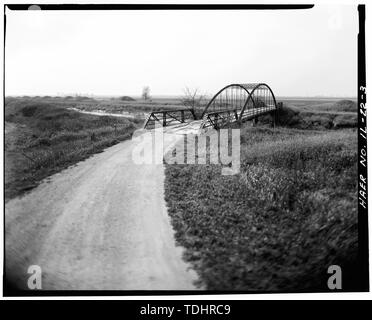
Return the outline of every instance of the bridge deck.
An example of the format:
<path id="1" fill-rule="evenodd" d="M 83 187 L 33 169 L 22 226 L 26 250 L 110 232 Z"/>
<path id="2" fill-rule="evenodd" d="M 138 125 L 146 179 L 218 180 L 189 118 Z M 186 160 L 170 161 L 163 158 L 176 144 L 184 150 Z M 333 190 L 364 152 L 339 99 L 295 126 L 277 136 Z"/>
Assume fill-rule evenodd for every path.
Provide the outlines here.
<path id="1" fill-rule="evenodd" d="M 167 122 L 166 129 L 166 133 L 177 134 L 199 134 L 205 129 L 212 127 L 217 129 L 227 125 L 234 122 L 238 121 L 239 112 L 234 112 L 237 110 L 224 110 L 219 112 L 212 112 L 204 115 L 203 119 L 199 120 L 190 120 L 183 122 L 172 121 L 171 124 Z M 275 106 L 266 107 L 251 109 L 246 110 L 242 115 L 241 121 L 247 121 L 274 111 L 276 110 Z M 155 128 L 146 127 L 149 129 L 153 129 Z"/>
<path id="2" fill-rule="evenodd" d="M 239 120 L 244 122 L 265 114 L 270 113 L 276 110 L 276 106 L 267 106 L 259 108 L 246 109 L 241 116 L 241 119 L 239 119 L 240 114 L 240 110 L 227 110 L 219 111 L 208 113 L 204 115 L 202 125 L 201 123 L 201 128 L 206 128 L 212 126 L 216 128 L 216 129 L 229 124 L 229 123 L 233 123 Z"/>

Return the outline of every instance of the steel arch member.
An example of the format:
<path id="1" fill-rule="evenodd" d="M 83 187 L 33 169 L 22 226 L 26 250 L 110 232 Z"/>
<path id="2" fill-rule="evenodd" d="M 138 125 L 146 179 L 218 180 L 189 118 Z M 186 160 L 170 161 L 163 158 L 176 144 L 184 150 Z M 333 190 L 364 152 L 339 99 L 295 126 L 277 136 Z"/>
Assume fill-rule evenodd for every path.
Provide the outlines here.
<path id="1" fill-rule="evenodd" d="M 239 120 L 240 122 L 242 119 L 245 111 L 247 107 L 250 100 L 253 101 L 253 108 L 257 108 L 260 106 L 257 106 L 257 102 L 261 96 L 259 94 L 255 100 L 255 95 L 256 90 L 261 89 L 261 88 L 269 91 L 270 94 L 274 104 L 275 109 L 277 109 L 277 104 L 275 96 L 271 88 L 265 83 L 259 83 L 252 86 L 254 84 L 250 84 L 252 88 L 248 98 L 247 99 L 240 113 Z M 264 103 L 266 107 L 266 101 L 265 101 L 268 97 L 270 100 L 270 95 L 269 97 L 264 96 Z"/>
<path id="2" fill-rule="evenodd" d="M 224 87 L 215 94 L 209 102 L 205 108 L 202 114 L 202 119 L 210 108 L 218 99 L 221 95 L 221 99 L 223 102 L 224 97 L 222 97 L 224 91 L 226 91 L 226 95 L 225 99 L 226 103 L 231 97 L 227 98 L 228 90 L 230 88 L 234 88 L 234 89 L 238 88 L 244 92 L 245 92 L 247 98 L 246 98 L 242 108 L 239 114 L 239 120 L 242 120 L 243 114 L 250 102 L 252 102 L 253 107 L 256 108 L 257 106 L 257 102 L 261 96 L 255 94 L 258 89 L 264 89 L 269 92 L 268 97 L 265 92 L 264 103 L 266 103 L 265 99 L 266 100 L 272 98 L 275 108 L 277 107 L 275 96 L 272 90 L 267 84 L 263 83 L 249 83 L 245 84 L 231 84 Z M 233 105 L 233 108 L 225 108 L 228 110 L 237 110 L 241 108 L 241 106 Z M 234 100 L 233 96 L 231 100 Z"/>
<path id="3" fill-rule="evenodd" d="M 221 93 L 230 88 L 238 87 L 239 88 L 246 92 L 247 96 L 251 95 L 250 94 L 249 90 L 243 85 L 245 84 L 231 84 L 224 87 L 215 94 L 209 102 L 205 108 L 201 116 L 202 117 L 206 114 L 211 105 L 216 101 L 217 97 L 219 97 Z"/>

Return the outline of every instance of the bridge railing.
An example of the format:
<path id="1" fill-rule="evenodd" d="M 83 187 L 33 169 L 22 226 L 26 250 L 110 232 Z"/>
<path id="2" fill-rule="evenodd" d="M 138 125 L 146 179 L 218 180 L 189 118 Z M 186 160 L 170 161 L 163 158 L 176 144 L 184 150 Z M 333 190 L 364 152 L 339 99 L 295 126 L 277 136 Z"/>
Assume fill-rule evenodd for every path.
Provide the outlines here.
<path id="1" fill-rule="evenodd" d="M 173 109 L 171 110 L 163 110 L 151 112 L 148 116 L 146 120 L 144 125 L 144 129 L 151 129 L 155 128 L 156 123 L 158 123 L 164 127 L 176 124 L 183 123 L 191 121 L 196 120 L 196 116 L 194 111 L 190 109 Z"/>
<path id="2" fill-rule="evenodd" d="M 214 127 L 216 129 L 227 125 L 234 122 L 238 121 L 239 114 L 239 110 L 237 109 L 225 109 L 227 110 L 222 110 L 211 112 L 204 114 L 201 125 L 201 129 L 202 128 Z"/>
<path id="3" fill-rule="evenodd" d="M 228 125 L 234 122 L 242 122 L 250 120 L 262 115 L 276 111 L 276 105 L 265 105 L 267 106 L 247 109 L 241 114 L 241 109 L 228 109 L 219 111 L 209 112 L 204 114 L 201 125 L 201 129 L 212 127 L 218 129 Z"/>
<path id="4" fill-rule="evenodd" d="M 266 105 L 263 107 L 256 107 L 248 109 L 245 109 L 241 115 L 241 116 L 240 120 L 244 122 L 245 121 L 250 120 L 257 117 L 257 116 L 264 115 L 264 114 L 272 112 L 276 110 L 276 106 L 274 105 Z"/>

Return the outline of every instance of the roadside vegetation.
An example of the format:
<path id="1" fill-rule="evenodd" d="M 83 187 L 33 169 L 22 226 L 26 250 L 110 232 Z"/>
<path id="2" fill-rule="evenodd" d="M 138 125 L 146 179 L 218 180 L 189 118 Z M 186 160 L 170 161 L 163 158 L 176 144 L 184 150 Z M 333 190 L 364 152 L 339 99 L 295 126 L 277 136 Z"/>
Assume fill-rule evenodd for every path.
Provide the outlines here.
<path id="1" fill-rule="evenodd" d="M 340 101 L 320 103 L 315 101 L 307 104 L 301 101 L 287 101 L 279 111 L 279 118 L 278 125 L 301 129 L 330 129 L 353 128 L 357 127 L 357 105 L 354 101 L 348 100 L 340 100 Z M 269 123 L 271 119 L 270 116 L 264 116 L 259 119 L 261 123 Z"/>
<path id="2" fill-rule="evenodd" d="M 221 165 L 166 165 L 165 195 L 178 243 L 186 248 L 185 259 L 193 264 L 199 275 L 201 281 L 208 290 L 291 291 L 327 291 L 327 267 L 335 263 L 343 269 L 343 289 L 352 290 L 356 284 L 358 241 L 357 214 L 357 134 L 355 128 L 329 130 L 317 125 L 303 129 L 295 128 L 280 114 L 281 127 L 272 128 L 263 124 L 253 128 L 250 124 L 244 124 L 241 129 L 241 167 L 239 175 L 221 176 Z"/>
<path id="3" fill-rule="evenodd" d="M 131 137 L 132 132 L 141 124 L 143 120 L 89 115 L 66 109 L 64 104 L 58 104 L 55 100 L 49 103 L 48 99 L 22 98 L 12 98 L 6 100 L 5 107 L 5 200 L 9 199 L 35 187 L 42 179 L 94 154 L 101 151 L 110 146 Z"/>

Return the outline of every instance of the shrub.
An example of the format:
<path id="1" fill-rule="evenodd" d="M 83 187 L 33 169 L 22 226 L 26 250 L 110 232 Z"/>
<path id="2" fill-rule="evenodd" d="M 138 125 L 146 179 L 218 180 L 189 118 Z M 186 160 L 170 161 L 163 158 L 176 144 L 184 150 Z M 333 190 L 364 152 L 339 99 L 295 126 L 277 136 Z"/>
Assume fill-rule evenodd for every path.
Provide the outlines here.
<path id="1" fill-rule="evenodd" d="M 127 96 L 121 96 L 119 99 L 119 100 L 124 101 L 134 101 L 136 100 L 131 97 Z"/>

